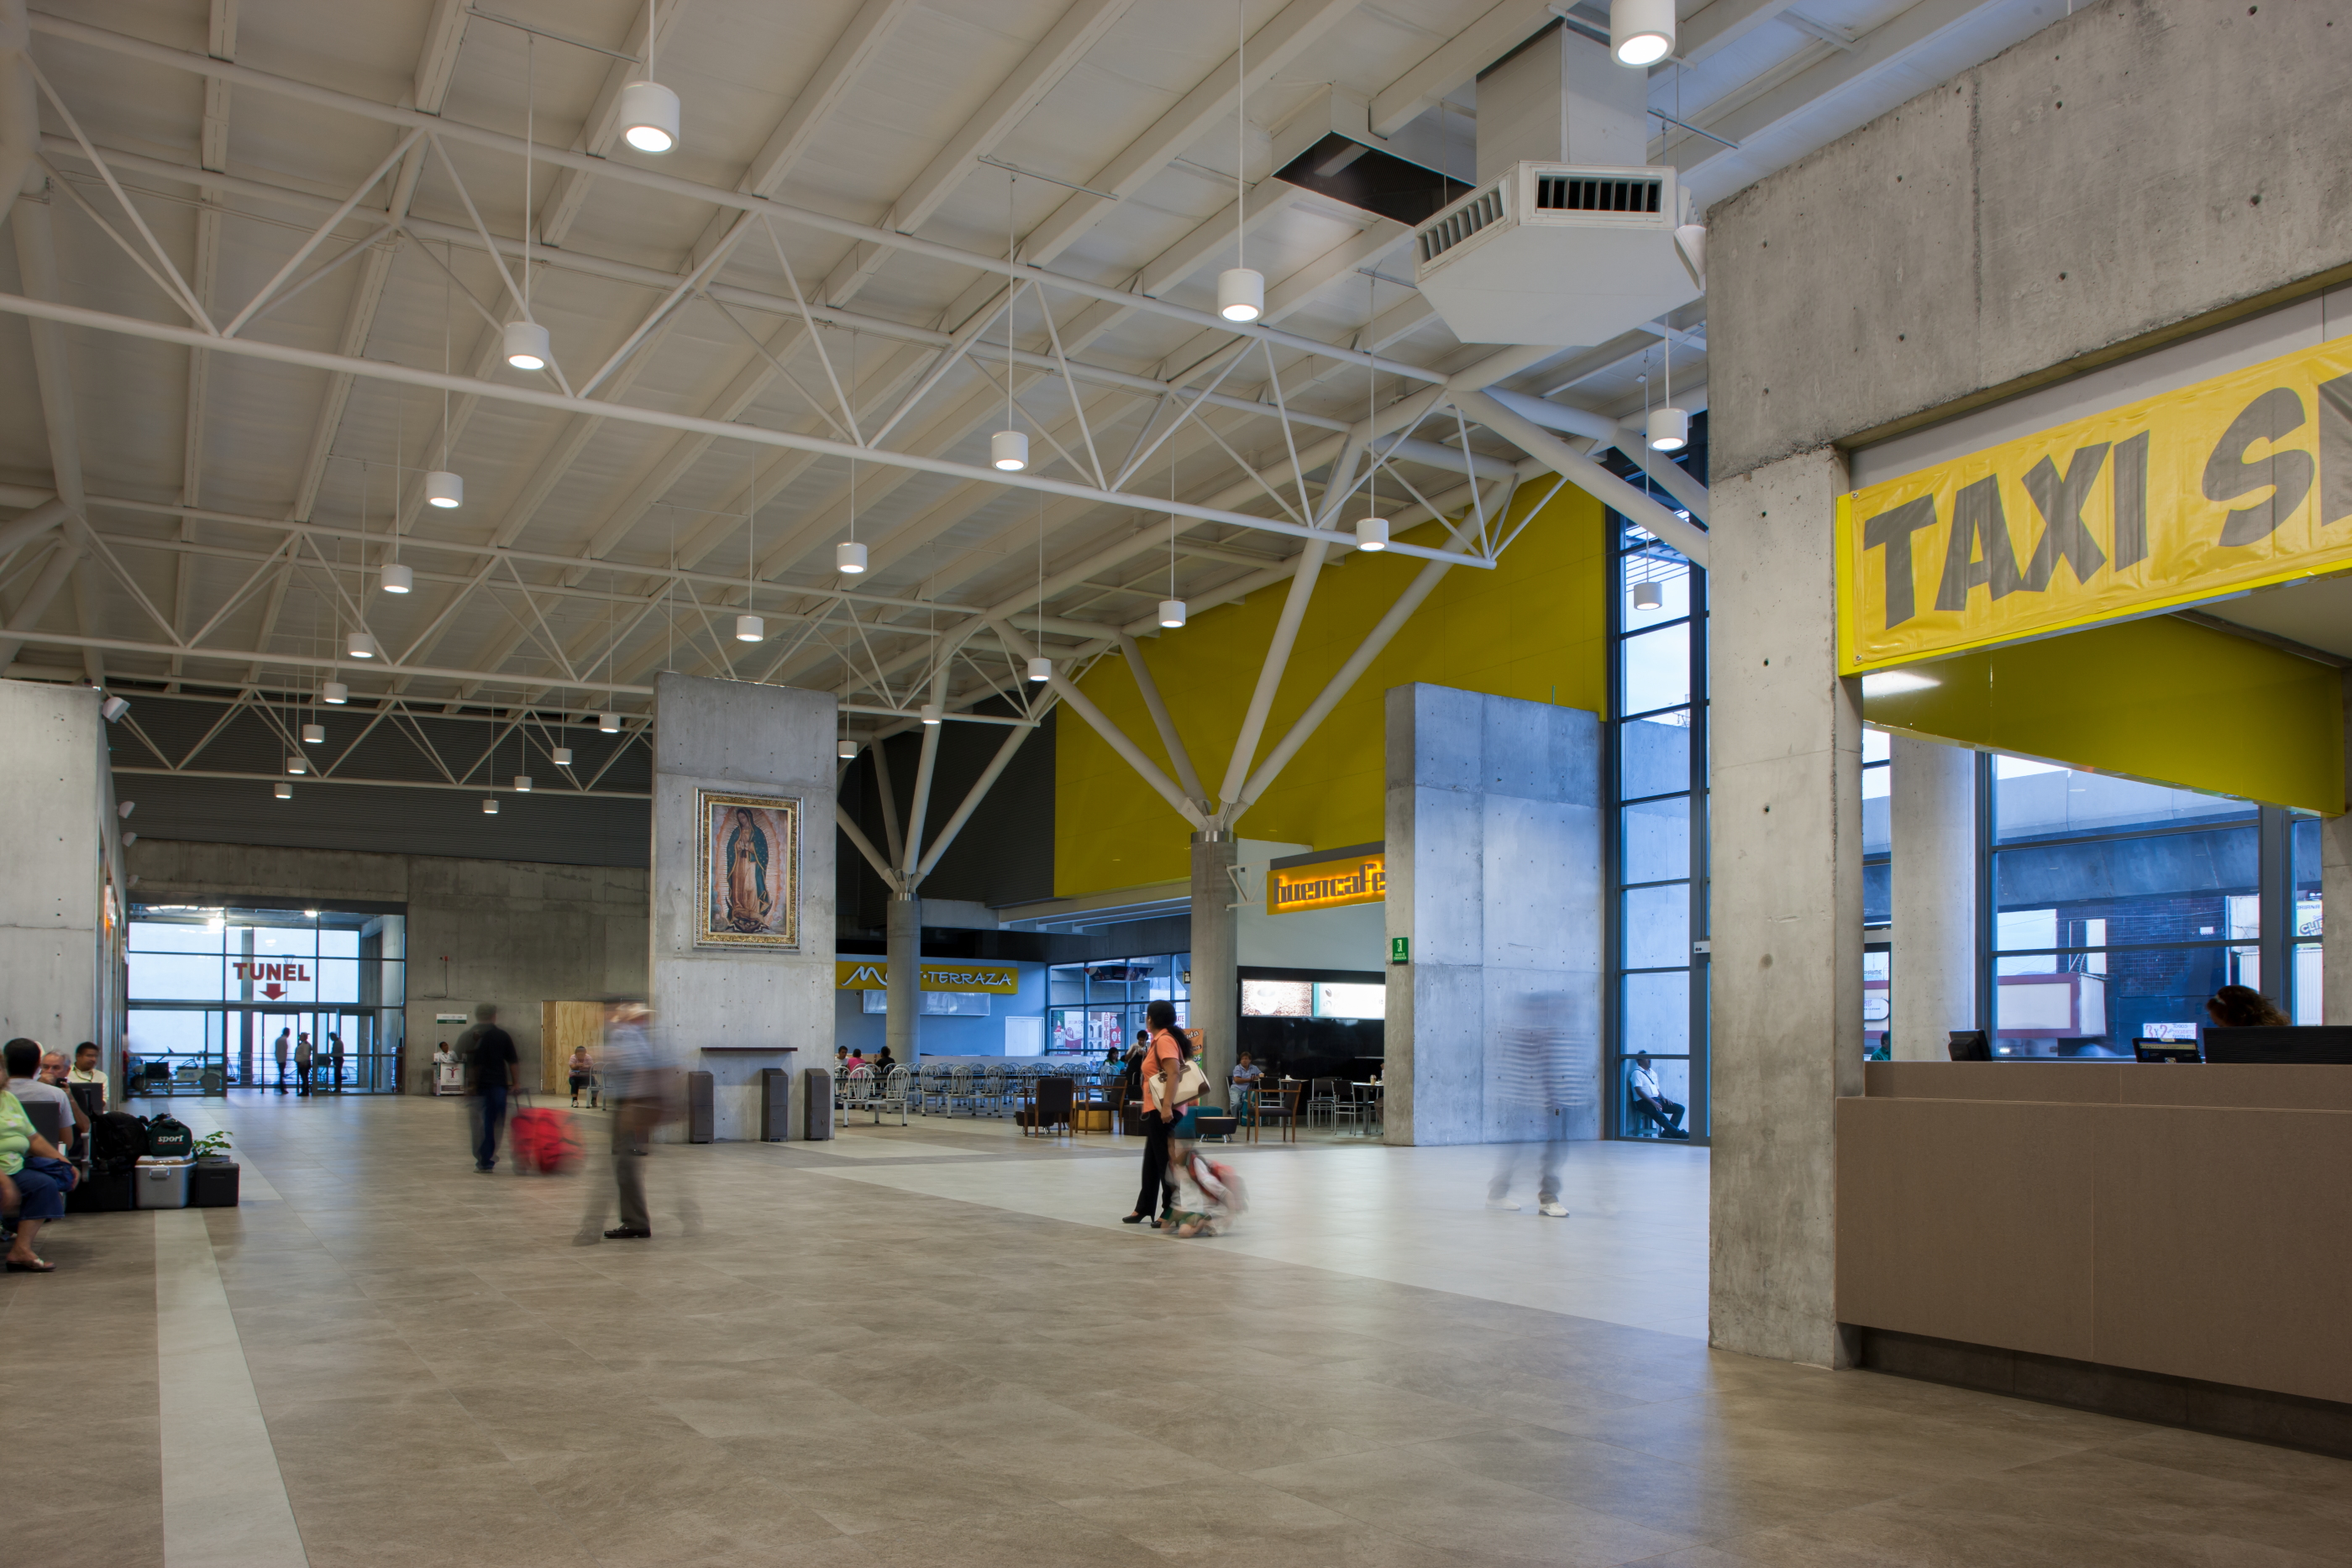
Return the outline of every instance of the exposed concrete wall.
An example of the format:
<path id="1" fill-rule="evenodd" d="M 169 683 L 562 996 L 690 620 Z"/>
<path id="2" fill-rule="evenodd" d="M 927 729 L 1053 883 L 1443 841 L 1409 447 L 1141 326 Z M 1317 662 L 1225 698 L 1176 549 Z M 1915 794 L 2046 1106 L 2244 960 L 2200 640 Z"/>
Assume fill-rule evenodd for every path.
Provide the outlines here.
<path id="1" fill-rule="evenodd" d="M 1385 1023 L 1386 1142 L 1401 1144 L 1507 1143 L 1556 1134 L 1550 1109 L 1531 1096 L 1523 1031 L 1535 1028 L 1549 1078 L 1542 1097 L 1561 1101 L 1567 1137 L 1598 1136 L 1601 946 L 1600 718 L 1589 711 L 1414 684 L 1387 692 L 1386 935 L 1410 938 L 1410 966 L 1390 969 Z"/>
<path id="2" fill-rule="evenodd" d="M 426 1092 L 433 1045 L 465 1026 L 435 1024 L 436 1013 L 470 1013 L 477 1002 L 495 1003 L 523 1059 L 525 1082 L 538 1083 L 541 1002 L 646 992 L 646 872 L 636 868 L 579 866 L 141 839 L 130 851 L 130 868 L 142 878 L 134 896 L 142 903 L 265 899 L 404 904 L 408 909 L 405 1092 Z"/>
<path id="3" fill-rule="evenodd" d="M 1717 482 L 1781 458 L 2012 390 L 2238 308 L 2255 308 L 2352 266 L 2352 206 L 2344 169 L 2352 20 L 2341 5 L 2179 0 L 2102 0 L 1714 207 L 1710 214 L 1709 381 L 1714 415 L 1711 458 Z"/>
<path id="4" fill-rule="evenodd" d="M 1723 1349 L 1828 1366 L 1846 1362 L 1834 1318 L 1834 1100 L 1862 1092 L 1863 823 L 1858 682 L 1836 676 L 1833 555 L 1827 519 L 1846 476 L 1836 454 L 1822 449 L 1715 486 L 1716 525 L 1709 582 L 1711 616 L 1713 1139 L 1710 1213 L 1710 1342 Z"/>
<path id="5" fill-rule="evenodd" d="M 0 731 L 9 738 L 0 752 L 0 799 L 7 802 L 7 826 L 0 834 L 0 1039 L 26 1036 L 68 1051 L 82 1039 L 107 1042 L 110 1066 L 119 1067 L 112 1033 L 101 1026 L 108 960 L 101 932 L 103 873 L 113 830 L 99 692 L 87 688 L 0 680 Z"/>
<path id="6" fill-rule="evenodd" d="M 1949 1030 L 1977 1028 L 1976 754 L 1968 748 L 1899 735 L 1892 737 L 1889 772 L 1892 998 L 1891 1056 L 1897 1061 L 1948 1061 Z"/>

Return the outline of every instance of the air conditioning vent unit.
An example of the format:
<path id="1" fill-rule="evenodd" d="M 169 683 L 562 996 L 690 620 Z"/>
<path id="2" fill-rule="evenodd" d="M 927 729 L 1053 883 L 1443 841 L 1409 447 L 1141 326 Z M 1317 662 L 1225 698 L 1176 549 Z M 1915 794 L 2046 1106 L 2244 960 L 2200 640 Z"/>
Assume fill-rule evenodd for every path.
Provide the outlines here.
<path id="1" fill-rule="evenodd" d="M 1684 223 L 1682 196 L 1672 167 L 1627 167 L 1520 162 L 1439 212 L 1415 230 L 1416 282 L 1431 305 L 1463 342 L 1579 346 L 1601 343 L 1699 298 L 1704 292 L 1702 230 Z"/>

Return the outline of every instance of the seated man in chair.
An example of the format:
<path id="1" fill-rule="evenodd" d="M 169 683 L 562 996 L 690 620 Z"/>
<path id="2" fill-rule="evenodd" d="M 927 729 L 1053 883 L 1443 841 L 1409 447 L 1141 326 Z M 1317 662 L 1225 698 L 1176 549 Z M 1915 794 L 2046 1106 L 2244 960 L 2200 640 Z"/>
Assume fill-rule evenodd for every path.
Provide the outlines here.
<path id="1" fill-rule="evenodd" d="M 1655 1125 L 1661 1137 L 1681 1139 L 1690 1136 L 1680 1125 L 1686 1107 L 1663 1097 L 1658 1079 L 1647 1052 L 1638 1052 L 1634 1058 L 1629 1079 L 1629 1086 L 1635 1112 Z"/>

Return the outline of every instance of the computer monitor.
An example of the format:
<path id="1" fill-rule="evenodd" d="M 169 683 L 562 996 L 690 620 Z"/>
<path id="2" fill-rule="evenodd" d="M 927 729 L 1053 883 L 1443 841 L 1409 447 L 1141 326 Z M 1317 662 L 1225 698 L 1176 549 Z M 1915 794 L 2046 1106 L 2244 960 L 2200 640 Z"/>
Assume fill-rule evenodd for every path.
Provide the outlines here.
<path id="1" fill-rule="evenodd" d="M 2203 1034 L 2204 1061 L 2214 1063 L 2310 1064 L 2352 1064 L 2352 1026 L 2261 1026 L 2209 1028 Z"/>
<path id="2" fill-rule="evenodd" d="M 1987 1030 L 1948 1030 L 1948 1051 L 1950 1060 L 1957 1061 L 1990 1061 L 1992 1058 Z"/>
<path id="3" fill-rule="evenodd" d="M 2156 1063 L 2197 1062 L 2203 1061 L 2200 1047 L 2194 1042 L 2186 1042 L 2166 1039 L 2141 1037 L 2134 1040 L 2134 1051 L 2137 1061 Z"/>

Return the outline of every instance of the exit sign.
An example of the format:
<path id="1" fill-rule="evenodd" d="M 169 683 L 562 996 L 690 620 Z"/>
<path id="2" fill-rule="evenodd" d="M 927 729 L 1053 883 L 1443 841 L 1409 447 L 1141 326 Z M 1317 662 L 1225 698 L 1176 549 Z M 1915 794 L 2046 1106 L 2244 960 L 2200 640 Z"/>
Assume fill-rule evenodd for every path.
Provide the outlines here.
<path id="1" fill-rule="evenodd" d="M 1409 937 L 1399 936 L 1391 938 L 1390 954 L 1390 962 L 1393 965 L 1402 965 L 1410 963 Z"/>

